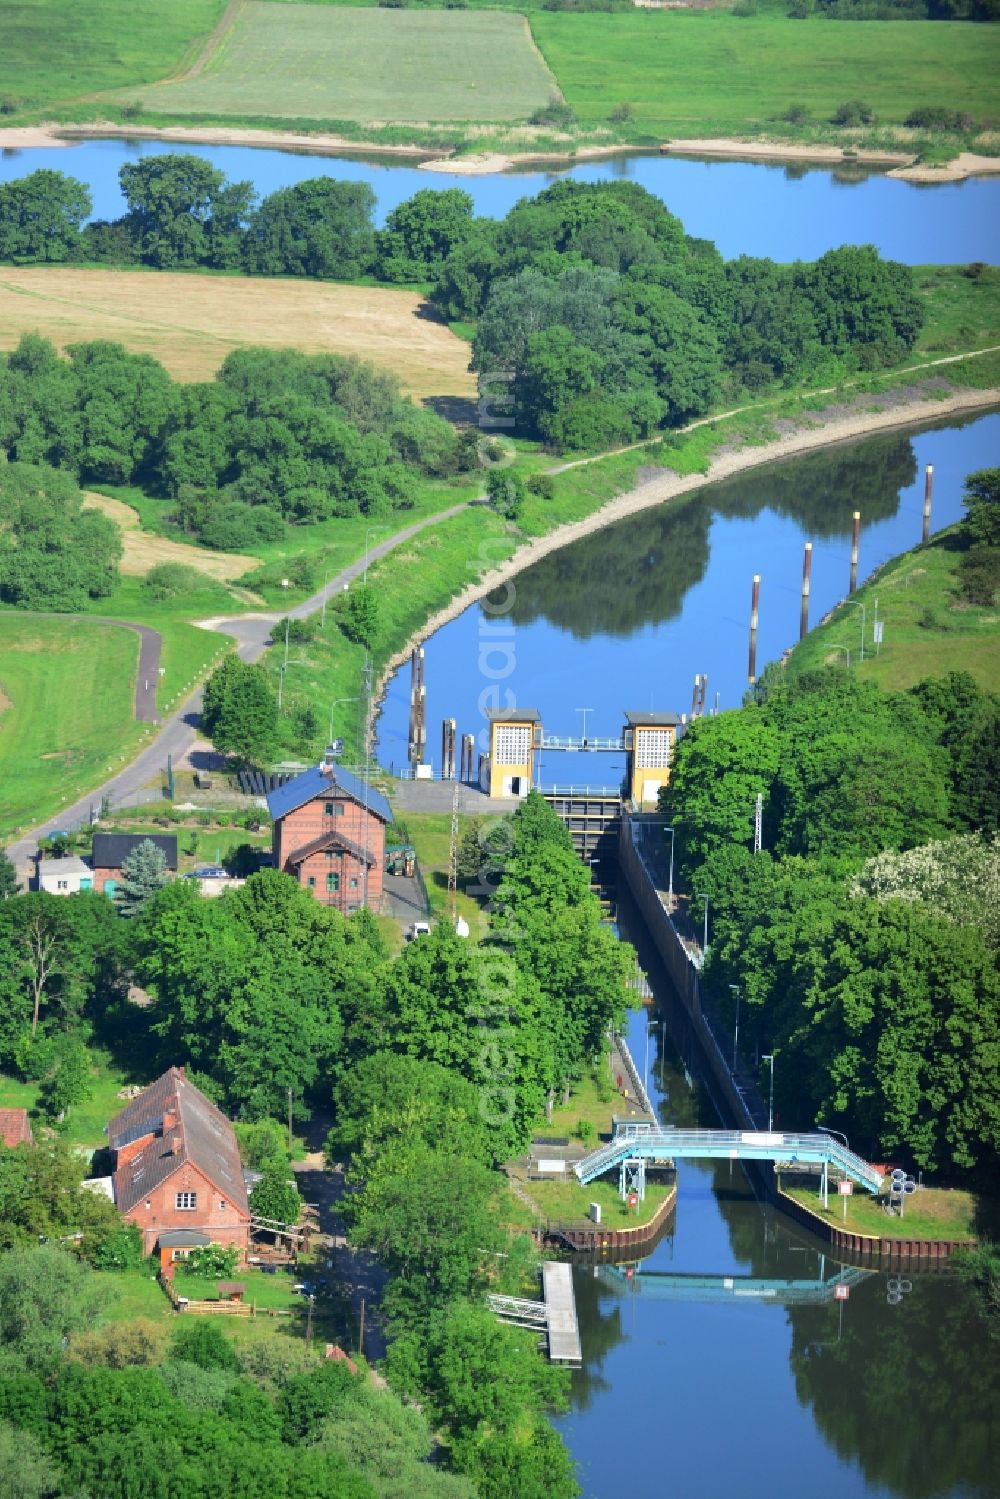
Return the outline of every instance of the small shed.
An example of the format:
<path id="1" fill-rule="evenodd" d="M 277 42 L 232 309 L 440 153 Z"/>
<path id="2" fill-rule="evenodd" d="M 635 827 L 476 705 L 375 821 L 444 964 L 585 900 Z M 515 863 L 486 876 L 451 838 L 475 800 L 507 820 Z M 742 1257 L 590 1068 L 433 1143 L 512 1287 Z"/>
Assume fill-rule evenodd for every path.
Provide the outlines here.
<path id="1" fill-rule="evenodd" d="M 194 1230 L 166 1230 L 158 1235 L 157 1248 L 159 1253 L 161 1274 L 168 1279 L 172 1279 L 177 1261 L 186 1259 L 191 1249 L 208 1247 L 212 1242 L 210 1235 Z"/>
<path id="2" fill-rule="evenodd" d="M 234 1281 L 218 1281 L 217 1290 L 219 1299 L 237 1304 L 242 1302 L 246 1291 L 245 1283 Z"/>

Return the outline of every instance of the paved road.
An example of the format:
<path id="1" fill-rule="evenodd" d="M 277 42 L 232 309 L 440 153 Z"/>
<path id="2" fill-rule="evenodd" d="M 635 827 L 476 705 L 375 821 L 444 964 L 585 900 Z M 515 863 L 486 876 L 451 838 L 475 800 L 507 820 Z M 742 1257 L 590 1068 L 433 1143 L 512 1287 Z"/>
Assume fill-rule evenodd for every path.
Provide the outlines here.
<path id="1" fill-rule="evenodd" d="M 114 803 L 129 799 L 165 768 L 168 754 L 176 761 L 189 751 L 196 738 L 203 694 L 200 687 L 173 713 L 164 720 L 159 734 L 128 766 L 6 849 L 24 883 L 32 873 L 38 839 L 58 829 L 71 829 L 90 822 L 92 807 L 98 807 L 106 794 Z M 204 621 L 205 626 L 235 639 L 240 657 L 247 662 L 258 660 L 268 645 L 278 613 L 254 613 Z M 145 722 L 156 722 L 155 694 L 159 662 L 159 635 L 151 629 L 121 621 L 108 621 L 135 629 L 142 637 L 136 688 L 136 718 Z M 297 620 L 313 614 L 366 571 L 364 557 L 342 570 L 314 594 L 287 612 Z M 387 555 L 422 530 L 441 523 L 468 508 L 468 501 L 417 521 L 369 549 L 368 562 Z"/>

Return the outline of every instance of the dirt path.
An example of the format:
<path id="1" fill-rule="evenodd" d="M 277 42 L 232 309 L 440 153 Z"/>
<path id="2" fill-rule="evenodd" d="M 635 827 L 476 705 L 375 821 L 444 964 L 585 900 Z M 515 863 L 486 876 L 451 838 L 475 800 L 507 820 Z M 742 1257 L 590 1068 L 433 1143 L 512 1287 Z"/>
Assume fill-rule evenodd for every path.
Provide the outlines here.
<path id="1" fill-rule="evenodd" d="M 378 1308 L 389 1276 L 366 1251 L 352 1250 L 346 1243 L 347 1225 L 338 1207 L 347 1191 L 342 1165 L 327 1167 L 322 1151 L 315 1151 L 293 1165 L 299 1189 L 304 1201 L 317 1204 L 320 1232 L 325 1238 L 331 1274 L 339 1283 L 350 1304 L 354 1329 L 359 1328 L 363 1302 L 365 1328 L 363 1353 L 372 1363 L 385 1356 L 385 1338 L 378 1317 Z"/>

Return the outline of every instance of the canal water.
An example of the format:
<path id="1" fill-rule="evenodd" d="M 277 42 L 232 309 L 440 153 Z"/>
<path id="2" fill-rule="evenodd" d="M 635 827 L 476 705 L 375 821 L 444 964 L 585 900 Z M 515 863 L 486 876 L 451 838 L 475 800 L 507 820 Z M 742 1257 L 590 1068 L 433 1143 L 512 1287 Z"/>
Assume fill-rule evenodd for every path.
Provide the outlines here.
<path id="1" fill-rule="evenodd" d="M 581 1264 L 573 1271 L 584 1363 L 573 1377 L 573 1410 L 556 1423 L 578 1462 L 586 1499 L 765 1499 L 986 1497 L 1000 1492 L 1000 1361 L 971 1291 L 948 1273 L 871 1272 L 849 1287 L 849 1297 L 786 1306 L 778 1294 L 752 1295 L 741 1279 L 831 1282 L 850 1273 L 816 1239 L 758 1200 L 736 1163 L 680 1162 L 676 1210 L 658 1244 L 634 1271 Z M 662 1123 L 718 1125 L 666 977 L 642 942 L 640 918 L 623 898 L 618 918 L 652 978 L 655 1006 L 632 1015 L 628 1041 L 641 1071 L 646 1064 L 648 1031 L 649 1090 Z M 721 1277 L 695 1294 L 671 1276 Z"/>
<path id="2" fill-rule="evenodd" d="M 748 629 L 752 576 L 762 575 L 757 669 L 798 640 L 803 541 L 813 541 L 811 623 L 815 623 L 848 592 L 852 511 L 863 514 L 859 577 L 920 540 L 924 465 L 935 465 L 933 531 L 951 524 L 963 514 L 961 496 L 965 474 L 1000 461 L 1000 414 L 989 414 L 935 428 L 883 434 L 764 467 L 616 523 L 544 558 L 515 577 L 509 594 L 499 591 L 496 606 L 475 604 L 425 642 L 428 751 L 437 764 L 442 718 L 456 718 L 458 733 L 474 733 L 482 750 L 489 749 L 484 712 L 499 689 L 503 705 L 538 708 L 547 733 L 607 738 L 620 732 L 625 710 L 690 711 L 694 674 L 708 676 L 708 706 L 738 707 L 747 686 Z M 537 774 L 543 785 L 619 785 L 623 768 L 621 755 L 545 752 Z M 389 681 L 377 729 L 379 760 L 385 765 L 406 765 L 410 680 L 408 664 Z M 858 610 L 855 647 L 873 651 L 872 621 Z"/>
<path id="3" fill-rule="evenodd" d="M 858 1498 L 973 1499 L 1000 1494 L 999 1364 L 970 1293 L 949 1274 L 911 1275 L 894 1285 L 880 1272 L 851 1287 L 849 1301 L 784 1306 L 777 1299 L 683 1300 L 675 1283 L 643 1279 L 649 1271 L 738 1278 L 818 1280 L 838 1273 L 821 1245 L 758 1202 L 738 1168 L 682 1163 L 676 1215 L 632 1279 L 581 1266 L 574 1272 L 585 1363 L 574 1379 L 572 1412 L 557 1423 L 577 1461 L 587 1499 Z M 625 521 L 548 558 L 518 577 L 509 625 L 515 658 L 509 686 L 520 704 L 539 707 L 551 733 L 576 733 L 585 707 L 590 735 L 615 733 L 625 708 L 689 708 L 693 674 L 709 674 L 709 705 L 735 706 L 745 687 L 750 575 L 763 574 L 759 663 L 772 659 L 797 637 L 802 542 L 814 540 L 813 621 L 847 592 L 850 512 L 863 512 L 862 574 L 919 539 L 921 470 L 936 464 L 934 529 L 958 518 L 963 475 L 1000 459 L 1000 415 L 909 433 L 893 433 L 767 468 Z M 882 253 L 914 264 L 999 259 L 1000 181 L 920 188 L 879 174 L 629 156 L 571 170 L 580 181 L 627 177 L 660 194 L 691 233 L 713 239 L 724 253 L 810 259 L 841 243 L 874 243 Z M 368 160 L 328 159 L 269 150 L 100 141 L 59 149 L 0 153 L 0 182 L 49 166 L 88 182 L 98 217 L 120 215 L 119 165 L 142 155 L 189 148 L 263 193 L 320 174 L 369 182 L 377 194 L 379 218 L 418 189 L 459 185 L 473 195 L 477 212 L 497 215 L 555 178 L 544 173 L 458 179 Z M 650 975 L 659 1008 L 632 1016 L 631 1049 L 644 1066 L 648 1020 L 651 1088 L 665 1123 L 715 1122 L 681 1027 L 660 1025 L 669 1011 L 669 990 L 623 901 L 620 916 Z M 429 744 L 442 717 L 455 716 L 463 732 L 479 731 L 484 615 L 475 606 L 427 642 Z M 408 680 L 391 682 L 379 727 L 382 762 L 404 762 Z M 590 756 L 543 766 L 543 779 L 618 781 L 621 764 Z"/>
<path id="4" fill-rule="evenodd" d="M 369 183 L 377 197 L 379 223 L 393 207 L 420 189 L 458 187 L 472 195 L 477 214 L 501 217 L 522 197 L 533 195 L 563 175 L 587 182 L 621 179 L 634 180 L 662 198 L 691 235 L 712 239 L 727 258 L 747 254 L 780 260 L 812 259 L 843 243 L 874 244 L 882 254 L 910 264 L 996 262 L 1000 240 L 1000 181 L 985 179 L 929 186 L 908 183 L 853 167 L 837 172 L 813 166 L 681 159 L 651 155 L 628 155 L 557 170 L 471 176 L 434 173 L 388 161 L 343 157 L 330 158 L 257 147 L 194 145 L 137 140 L 97 140 L 61 147 L 0 151 L 0 183 L 43 167 L 71 174 L 91 188 L 95 218 L 114 218 L 126 211 L 117 180 L 122 164 L 165 152 L 189 152 L 210 161 L 232 180 L 251 180 L 259 195 L 320 175 Z"/>

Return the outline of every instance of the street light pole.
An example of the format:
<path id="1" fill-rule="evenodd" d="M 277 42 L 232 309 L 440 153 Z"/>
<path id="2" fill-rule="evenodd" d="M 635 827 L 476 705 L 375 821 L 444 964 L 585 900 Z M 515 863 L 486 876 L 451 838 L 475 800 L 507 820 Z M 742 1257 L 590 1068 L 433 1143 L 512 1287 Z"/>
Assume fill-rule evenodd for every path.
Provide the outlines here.
<path id="1" fill-rule="evenodd" d="M 360 701 L 359 697 L 355 696 L 353 697 L 344 697 L 336 699 L 331 704 L 329 725 L 328 744 L 333 744 L 334 711 L 337 706 L 343 703 Z"/>
<path id="2" fill-rule="evenodd" d="M 864 604 L 860 604 L 862 618 L 862 622 L 860 646 L 860 659 L 863 663 L 864 657 L 865 631 L 866 627 L 866 608 Z"/>
<path id="3" fill-rule="evenodd" d="M 674 827 L 670 826 L 665 829 L 670 833 L 671 842 L 670 849 L 669 870 L 668 893 L 668 903 L 671 916 L 673 912 L 673 883 L 674 861 Z"/>
<path id="4" fill-rule="evenodd" d="M 739 1016 L 741 993 L 741 986 L 736 984 L 730 984 L 730 989 L 736 994 L 736 1005 L 733 1050 L 733 1073 L 735 1074 L 737 1066 Z"/>
<path id="5" fill-rule="evenodd" d="M 768 1132 L 771 1133 L 773 1126 L 773 1103 L 774 1081 L 774 1054 L 765 1054 L 762 1059 L 770 1064 L 769 1108 L 768 1121 Z"/>
<path id="6" fill-rule="evenodd" d="M 844 1132 L 818 1123 L 815 1127 L 820 1131 L 832 1135 L 838 1135 L 844 1144 L 846 1149 L 850 1149 L 848 1138 Z"/>
<path id="7" fill-rule="evenodd" d="M 702 954 L 704 963 L 708 948 L 708 923 L 709 897 L 706 893 L 697 892 L 695 897 L 704 901 L 704 918 L 703 939 Z"/>
<path id="8" fill-rule="evenodd" d="M 586 745 L 587 739 L 587 714 L 595 711 L 594 708 L 578 708 L 575 710 L 583 716 L 583 723 L 582 732 L 584 745 Z"/>

